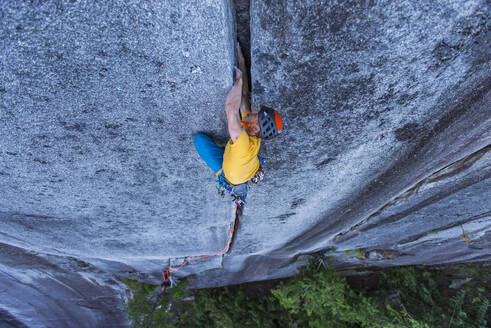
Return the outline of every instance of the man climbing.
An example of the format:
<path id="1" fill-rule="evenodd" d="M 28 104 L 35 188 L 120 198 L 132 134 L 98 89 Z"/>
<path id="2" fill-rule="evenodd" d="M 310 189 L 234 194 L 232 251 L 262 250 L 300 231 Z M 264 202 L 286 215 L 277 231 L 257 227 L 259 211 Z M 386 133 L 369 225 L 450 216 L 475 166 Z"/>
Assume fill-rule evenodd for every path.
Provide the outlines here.
<path id="1" fill-rule="evenodd" d="M 229 191 L 238 205 L 243 206 L 248 188 L 248 182 L 256 183 L 263 178 L 264 174 L 261 168 L 261 162 L 258 156 L 261 140 L 273 140 L 282 132 L 282 121 L 277 111 L 264 107 L 259 111 L 250 109 L 248 80 L 244 57 L 239 44 L 236 44 L 239 69 L 235 67 L 235 81 L 227 96 L 225 109 L 226 113 L 230 138 L 224 149 L 220 147 L 207 135 L 201 133 L 194 135 L 194 143 L 199 155 L 214 172 L 218 178 L 218 190 L 223 194 L 223 190 Z"/>

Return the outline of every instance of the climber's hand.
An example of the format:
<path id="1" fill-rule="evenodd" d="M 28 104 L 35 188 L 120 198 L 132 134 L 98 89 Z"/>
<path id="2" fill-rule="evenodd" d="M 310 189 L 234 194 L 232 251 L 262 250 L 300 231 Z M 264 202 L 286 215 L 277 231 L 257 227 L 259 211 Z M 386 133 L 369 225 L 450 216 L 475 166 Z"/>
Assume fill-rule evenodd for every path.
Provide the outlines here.
<path id="1" fill-rule="evenodd" d="M 241 84 L 242 82 L 242 72 L 239 68 L 235 67 L 234 66 L 235 76 L 235 81 L 234 85 L 240 82 Z"/>

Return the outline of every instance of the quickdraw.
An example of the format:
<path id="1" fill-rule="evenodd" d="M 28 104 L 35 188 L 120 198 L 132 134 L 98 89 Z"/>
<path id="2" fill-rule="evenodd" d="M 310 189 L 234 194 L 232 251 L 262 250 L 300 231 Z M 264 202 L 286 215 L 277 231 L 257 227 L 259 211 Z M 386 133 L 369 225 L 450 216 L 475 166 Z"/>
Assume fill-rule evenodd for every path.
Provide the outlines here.
<path id="1" fill-rule="evenodd" d="M 251 183 L 256 184 L 257 184 L 264 179 L 264 171 L 260 168 L 251 179 Z"/>

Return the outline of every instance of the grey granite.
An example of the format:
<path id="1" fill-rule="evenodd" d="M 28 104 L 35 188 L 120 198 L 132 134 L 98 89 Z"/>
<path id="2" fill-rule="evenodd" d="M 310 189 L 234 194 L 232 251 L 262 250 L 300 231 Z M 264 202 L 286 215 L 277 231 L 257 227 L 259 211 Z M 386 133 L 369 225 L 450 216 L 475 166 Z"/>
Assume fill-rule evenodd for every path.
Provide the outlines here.
<path id="1" fill-rule="evenodd" d="M 233 85 L 232 72 L 235 60 L 234 11 L 231 1 L 159 1 L 136 1 L 0 1 L 0 242 L 31 251 L 60 256 L 87 258 L 114 274 L 124 274 L 121 268 L 134 264 L 139 270 L 152 273 L 155 282 L 170 258 L 211 252 L 226 242 L 230 227 L 232 206 L 216 196 L 213 174 L 198 157 L 191 136 L 200 130 L 222 137 L 227 133 L 223 114 L 226 92 Z M 68 311 L 76 318 L 69 326 L 60 314 L 53 314 L 52 327 L 79 327 L 85 312 L 76 313 L 76 298 Z M 20 303 L 13 313 L 34 326 L 28 316 L 35 316 L 28 305 Z M 102 327 L 102 316 L 95 316 L 86 326 Z M 33 277 L 38 285 L 44 278 Z M 54 299 L 58 287 L 52 285 Z M 64 296 L 63 301 L 69 302 L 72 296 Z M 0 309 L 8 305 L 0 300 Z"/>
<path id="2" fill-rule="evenodd" d="M 483 0 L 416 2 L 412 1 L 250 1 L 238 1 L 236 14 L 232 1 L 53 1 L 0 1 L 0 292 L 0 322 L 22 327 L 78 327 L 81 321 L 92 327 L 128 326 L 127 318 L 120 312 L 125 296 L 118 275 L 159 284 L 163 268 L 178 266 L 188 258 L 221 251 L 230 236 L 233 208 L 231 202 L 216 195 L 213 174 L 198 157 L 192 142 L 194 132 L 207 132 L 222 145 L 227 136 L 224 106 L 226 94 L 232 83 L 236 25 L 245 27 L 250 17 L 252 106 L 268 105 L 277 108 L 284 118 L 285 132 L 276 142 L 263 143 L 261 154 L 267 158 L 265 181 L 251 190 L 233 249 L 227 255 L 193 262 L 175 274 L 177 278 L 187 276 L 195 287 L 207 287 L 290 276 L 310 258 L 304 254 L 329 251 L 338 268 L 426 263 L 447 263 L 490 260 L 490 188 L 491 100 L 489 3 Z M 237 31 L 238 37 L 247 40 L 247 32 Z M 63 304 L 51 317 L 48 310 Z M 27 302 L 36 297 L 32 307 Z"/>
<path id="3" fill-rule="evenodd" d="M 288 254 L 313 252 L 332 247 L 367 249 L 388 246 L 396 247 L 398 243 L 427 231 L 446 227 L 490 212 L 489 169 L 489 152 L 491 122 L 490 89 L 490 43 L 489 6 L 486 1 L 421 2 L 359 1 L 287 1 L 281 4 L 268 1 L 251 1 L 253 106 L 269 105 L 277 108 L 284 116 L 286 132 L 279 141 L 265 145 L 265 156 L 269 158 L 273 183 L 265 185 L 263 196 L 282 190 L 277 197 L 282 204 L 269 219 L 275 223 L 275 235 L 279 240 L 295 229 L 296 233 L 280 247 L 271 246 L 271 255 L 282 257 Z M 442 178 L 440 183 L 418 189 L 414 196 L 408 197 L 407 193 L 419 185 L 428 184 L 428 178 L 476 154 L 481 155 L 479 165 L 462 165 L 453 171 L 462 173 Z M 470 186 L 471 191 L 458 197 L 457 192 Z M 264 212 L 269 204 L 265 201 L 258 212 Z M 427 217 L 433 212 L 439 219 Z M 443 256 L 438 259 L 443 262 L 448 260 Z M 483 232 L 489 228 L 483 223 Z"/>

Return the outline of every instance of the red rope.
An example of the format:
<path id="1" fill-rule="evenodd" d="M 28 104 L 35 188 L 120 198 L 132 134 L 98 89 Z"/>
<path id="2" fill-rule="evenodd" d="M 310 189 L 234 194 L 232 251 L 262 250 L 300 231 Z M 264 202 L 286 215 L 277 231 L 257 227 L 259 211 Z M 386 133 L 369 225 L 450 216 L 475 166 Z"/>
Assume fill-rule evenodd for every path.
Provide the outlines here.
<path id="1" fill-rule="evenodd" d="M 175 272 L 179 270 L 184 266 L 191 261 L 210 257 L 219 255 L 226 251 L 229 248 L 234 236 L 235 226 L 238 214 L 237 209 L 237 203 L 236 206 L 235 212 L 236 214 L 233 223 L 231 235 L 229 240 L 227 244 L 224 249 L 217 253 L 213 254 L 205 255 L 197 257 L 191 258 L 185 261 L 178 267 L 174 269 L 168 268 L 170 269 L 167 269 L 162 273 L 163 277 L 163 281 L 166 282 L 170 281 L 170 272 Z M 166 287 L 162 287 L 161 290 L 164 291 Z"/>

